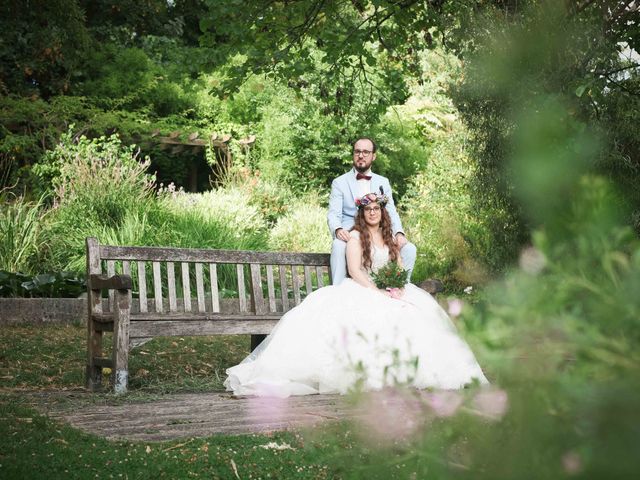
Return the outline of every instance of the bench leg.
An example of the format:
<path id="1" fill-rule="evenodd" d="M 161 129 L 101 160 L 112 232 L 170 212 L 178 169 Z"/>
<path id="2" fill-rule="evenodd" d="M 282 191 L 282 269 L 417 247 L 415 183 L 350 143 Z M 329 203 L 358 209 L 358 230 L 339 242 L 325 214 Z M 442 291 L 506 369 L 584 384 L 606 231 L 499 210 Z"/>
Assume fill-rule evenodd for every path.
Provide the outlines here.
<path id="1" fill-rule="evenodd" d="M 251 335 L 251 345 L 250 350 L 252 351 L 265 339 L 267 335 L 261 334 L 259 335 Z"/>
<path id="2" fill-rule="evenodd" d="M 102 331 L 97 330 L 93 317 L 93 313 L 101 313 L 102 309 L 101 300 L 101 290 L 88 289 L 87 293 L 88 307 L 87 330 L 87 360 L 85 378 L 86 389 L 93 392 L 100 389 L 102 385 L 102 367 L 95 365 L 94 359 L 102 357 L 102 343 L 103 335 Z"/>
<path id="3" fill-rule="evenodd" d="M 90 391 L 95 392 L 101 388 L 102 380 L 102 367 L 96 366 L 94 362 L 94 358 L 98 358 L 102 356 L 102 331 L 96 331 L 92 321 L 89 317 L 88 322 L 88 343 L 87 354 L 86 379 L 86 388 Z"/>
<path id="4" fill-rule="evenodd" d="M 115 292 L 114 313 L 114 332 L 113 359 L 113 379 L 114 393 L 118 394 L 122 394 L 126 393 L 128 385 L 128 363 L 129 343 L 130 303 L 131 294 L 130 290 L 118 290 Z"/>

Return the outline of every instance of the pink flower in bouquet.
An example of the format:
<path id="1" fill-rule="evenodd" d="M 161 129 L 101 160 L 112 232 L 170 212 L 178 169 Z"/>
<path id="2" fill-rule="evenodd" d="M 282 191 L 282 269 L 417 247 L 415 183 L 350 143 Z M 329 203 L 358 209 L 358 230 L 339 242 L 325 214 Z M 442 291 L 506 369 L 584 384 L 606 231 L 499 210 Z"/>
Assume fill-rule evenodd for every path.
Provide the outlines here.
<path id="1" fill-rule="evenodd" d="M 398 288 L 387 288 L 387 290 L 389 293 L 390 297 L 395 299 L 399 299 L 402 297 L 403 293 L 402 289 Z"/>

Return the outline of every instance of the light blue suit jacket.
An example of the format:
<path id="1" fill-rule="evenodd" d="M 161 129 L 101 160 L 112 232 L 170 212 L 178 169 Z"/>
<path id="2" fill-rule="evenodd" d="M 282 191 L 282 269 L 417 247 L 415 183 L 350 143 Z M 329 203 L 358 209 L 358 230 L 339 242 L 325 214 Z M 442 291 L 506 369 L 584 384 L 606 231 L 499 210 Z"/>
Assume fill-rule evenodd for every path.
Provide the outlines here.
<path id="1" fill-rule="evenodd" d="M 335 232 L 339 227 L 349 231 L 354 226 L 354 218 L 357 212 L 357 208 L 355 204 L 355 199 L 360 197 L 359 189 L 355 175 L 355 170 L 353 169 L 348 172 L 335 179 L 332 183 L 329 201 L 329 209 L 327 218 L 330 231 L 333 237 L 335 237 Z M 371 185 L 371 191 L 379 194 L 381 186 L 384 192 L 389 198 L 386 208 L 391 218 L 393 233 L 403 232 L 403 228 L 393 200 L 391 187 L 387 178 L 372 172 Z"/>

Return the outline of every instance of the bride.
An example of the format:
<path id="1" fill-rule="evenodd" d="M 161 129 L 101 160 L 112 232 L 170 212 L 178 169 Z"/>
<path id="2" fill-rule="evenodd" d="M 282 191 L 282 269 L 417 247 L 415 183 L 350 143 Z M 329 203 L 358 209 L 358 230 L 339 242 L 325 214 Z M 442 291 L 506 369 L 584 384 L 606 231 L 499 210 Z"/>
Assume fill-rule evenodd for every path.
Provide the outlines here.
<path id="1" fill-rule="evenodd" d="M 369 275 L 390 261 L 402 262 L 392 235 L 390 218 L 385 208 L 387 196 L 371 193 L 356 201 L 359 208 L 347 247 L 347 266 L 350 277 L 338 285 L 321 288 L 307 296 L 302 303 L 285 314 L 264 341 L 241 363 L 228 369 L 225 387 L 236 395 L 276 396 L 281 397 L 322 393 L 345 393 L 354 388 L 373 390 L 397 384 L 407 384 L 417 388 L 459 389 L 475 381 L 483 384 L 488 382 L 467 344 L 459 337 L 451 320 L 430 294 L 409 283 L 398 294 L 377 288 Z"/>

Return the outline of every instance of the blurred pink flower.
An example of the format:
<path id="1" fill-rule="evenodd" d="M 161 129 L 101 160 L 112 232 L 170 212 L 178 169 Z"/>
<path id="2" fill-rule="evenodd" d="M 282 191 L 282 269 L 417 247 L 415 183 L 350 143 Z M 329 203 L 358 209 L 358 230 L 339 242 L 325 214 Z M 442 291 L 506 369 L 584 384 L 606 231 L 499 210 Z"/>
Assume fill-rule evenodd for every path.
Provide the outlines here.
<path id="1" fill-rule="evenodd" d="M 397 389 L 386 389 L 367 393 L 360 406 L 363 414 L 357 418 L 367 438 L 378 442 L 401 441 L 409 439 L 423 423 L 424 416 L 420 400 L 408 392 Z"/>
<path id="2" fill-rule="evenodd" d="M 472 400 L 472 407 L 475 413 L 492 420 L 499 420 L 504 416 L 508 409 L 508 395 L 506 391 L 499 389 L 486 389 L 477 393 Z"/>
<path id="3" fill-rule="evenodd" d="M 572 451 L 570 451 L 565 453 L 562 457 L 562 464 L 565 472 L 571 475 L 575 475 L 580 473 L 583 469 L 583 463 L 581 458 L 579 454 Z"/>
<path id="4" fill-rule="evenodd" d="M 255 418 L 255 423 L 260 423 L 279 424 L 285 421 L 287 416 L 288 404 L 289 399 L 277 397 L 272 393 L 270 396 L 270 386 L 266 385 L 261 389 L 260 396 L 252 396 L 248 398 L 247 407 L 249 416 Z"/>
<path id="5" fill-rule="evenodd" d="M 452 391 L 442 391 L 438 392 L 431 392 L 426 394 L 426 403 L 434 412 L 438 417 L 448 417 L 454 415 L 463 402 L 463 398 L 460 393 Z"/>
<path id="6" fill-rule="evenodd" d="M 537 275 L 543 270 L 546 264 L 546 258 L 542 252 L 534 247 L 530 246 L 523 249 L 520 255 L 519 264 L 522 270 L 531 275 Z"/>
<path id="7" fill-rule="evenodd" d="M 458 298 L 448 299 L 448 312 L 450 316 L 455 317 L 459 316 L 461 313 L 463 308 L 464 302 Z"/>

